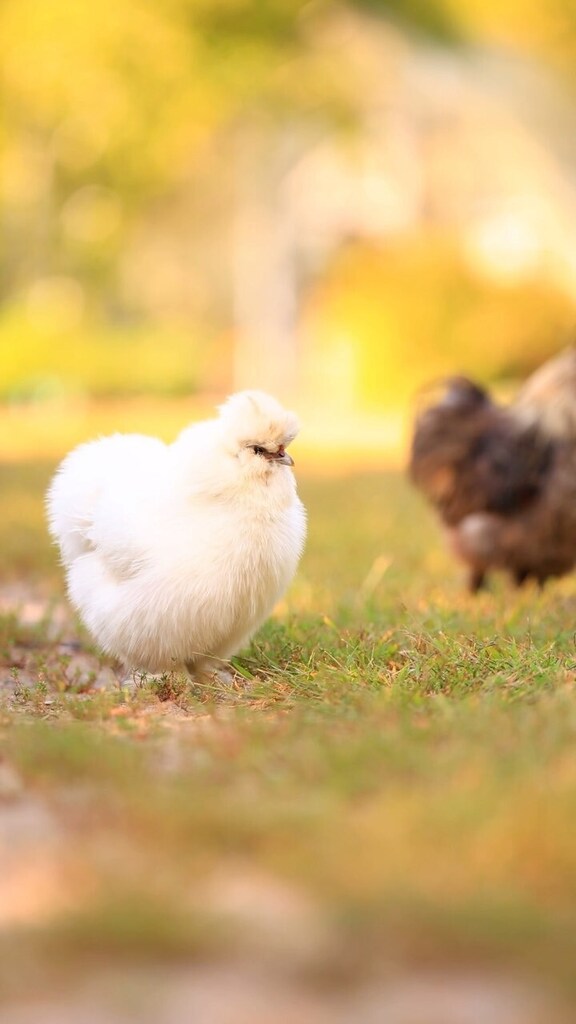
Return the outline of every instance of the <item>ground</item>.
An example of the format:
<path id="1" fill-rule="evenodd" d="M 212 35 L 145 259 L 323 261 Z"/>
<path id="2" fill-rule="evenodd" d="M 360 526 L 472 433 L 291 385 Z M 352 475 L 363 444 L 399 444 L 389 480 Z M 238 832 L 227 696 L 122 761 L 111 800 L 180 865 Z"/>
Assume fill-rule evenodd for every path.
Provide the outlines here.
<path id="1" fill-rule="evenodd" d="M 310 517 L 310 539 L 297 579 L 276 614 L 235 662 L 235 684 L 198 688 L 182 677 L 138 678 L 121 687 L 116 665 L 100 656 L 66 606 L 59 567 L 42 523 L 41 497 L 55 462 L 29 460 L 0 469 L 3 509 L 0 546 L 4 568 L 0 597 L 0 984 L 3 1024 L 124 1024 L 129 1021 L 221 1024 L 553 1024 L 574 1019 L 576 931 L 576 672 L 574 579 L 516 593 L 501 579 L 477 599 L 467 596 L 430 513 L 399 472 L 317 474 L 305 466 L 298 480 Z"/>

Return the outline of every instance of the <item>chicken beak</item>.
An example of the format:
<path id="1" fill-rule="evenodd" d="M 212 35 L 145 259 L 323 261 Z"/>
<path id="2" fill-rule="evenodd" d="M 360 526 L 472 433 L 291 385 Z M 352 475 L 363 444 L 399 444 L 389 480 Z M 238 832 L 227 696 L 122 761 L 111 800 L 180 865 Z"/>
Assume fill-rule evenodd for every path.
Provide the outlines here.
<path id="1" fill-rule="evenodd" d="M 271 461 L 274 461 L 283 465 L 290 466 L 294 466 L 294 461 L 290 455 L 285 450 L 283 445 L 281 445 L 276 452 L 267 453 L 266 457 Z"/>

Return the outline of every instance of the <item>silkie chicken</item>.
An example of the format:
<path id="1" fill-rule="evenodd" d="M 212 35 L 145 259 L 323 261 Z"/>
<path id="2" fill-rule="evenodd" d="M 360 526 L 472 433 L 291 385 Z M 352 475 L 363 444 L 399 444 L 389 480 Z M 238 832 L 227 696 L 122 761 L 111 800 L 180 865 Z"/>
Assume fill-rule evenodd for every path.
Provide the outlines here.
<path id="1" fill-rule="evenodd" d="M 452 552 L 468 566 L 470 591 L 475 592 L 484 585 L 489 570 L 506 570 L 518 586 L 531 577 L 542 586 L 549 577 L 562 576 L 576 565 L 576 350 L 568 350 L 545 364 L 529 378 L 513 402 L 506 407 L 494 403 L 484 388 L 463 377 L 448 378 L 438 401 L 424 409 L 416 418 L 409 465 L 411 479 L 436 509 L 445 528 Z"/>
<path id="2" fill-rule="evenodd" d="M 306 538 L 306 512 L 296 492 L 292 458 L 285 449 L 298 433 L 297 417 L 264 392 L 246 391 L 231 396 L 219 410 L 219 417 L 188 426 L 171 445 L 149 436 L 118 434 L 80 445 L 65 458 L 56 473 L 47 494 L 49 529 L 59 546 L 66 573 L 69 598 L 99 646 L 131 670 L 159 672 L 185 667 L 191 674 L 209 676 L 245 644 L 268 615 L 293 578 Z"/>

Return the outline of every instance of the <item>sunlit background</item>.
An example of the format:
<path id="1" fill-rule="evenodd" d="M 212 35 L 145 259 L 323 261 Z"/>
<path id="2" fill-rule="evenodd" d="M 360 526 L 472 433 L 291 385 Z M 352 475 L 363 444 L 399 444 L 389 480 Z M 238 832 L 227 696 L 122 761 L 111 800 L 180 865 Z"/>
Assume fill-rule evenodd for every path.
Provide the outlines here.
<path id="1" fill-rule="evenodd" d="M 490 381 L 520 376 L 572 339 L 576 294 L 576 7 L 568 0 L 505 0 L 494 6 L 475 0 L 348 0 L 339 4 L 315 0 L 118 0 L 113 4 L 71 4 L 66 0 L 5 0 L 0 11 L 0 42 L 5 83 L 1 136 L 0 399 L 3 405 L 2 457 L 58 452 L 99 426 L 136 426 L 169 433 L 191 414 L 190 398 L 209 401 L 244 386 L 262 386 L 297 404 L 308 426 L 302 447 L 342 447 L 394 455 L 402 445 L 405 413 L 416 389 L 428 379 L 456 368 Z"/>
<path id="2" fill-rule="evenodd" d="M 399 472 L 421 386 L 445 373 L 466 372 L 506 394 L 540 362 L 576 340 L 576 0 L 2 0 L 0 14 L 3 97 L 0 126 L 0 991 L 30 1002 L 29 1013 L 1 1009 L 2 1024 L 152 1022 L 156 1024 L 405 1024 L 567 1024 L 537 988 L 542 978 L 574 999 L 575 600 L 573 576 L 539 594 L 529 586 L 517 596 L 503 584 L 474 601 L 466 597 L 431 512 Z M 209 413 L 231 390 L 265 387 L 297 410 L 303 427 L 293 446 L 299 490 L 309 511 L 309 540 L 293 589 L 239 664 L 239 683 L 227 692 L 198 690 L 187 680 L 122 688 L 111 660 L 101 658 L 63 601 L 62 573 L 44 525 L 43 494 L 58 461 L 74 444 L 104 433 L 133 429 L 171 439 L 188 421 Z M 71 980 L 84 986 L 78 1002 L 38 1003 Z M 119 999 L 121 1017 L 97 1008 Z"/>

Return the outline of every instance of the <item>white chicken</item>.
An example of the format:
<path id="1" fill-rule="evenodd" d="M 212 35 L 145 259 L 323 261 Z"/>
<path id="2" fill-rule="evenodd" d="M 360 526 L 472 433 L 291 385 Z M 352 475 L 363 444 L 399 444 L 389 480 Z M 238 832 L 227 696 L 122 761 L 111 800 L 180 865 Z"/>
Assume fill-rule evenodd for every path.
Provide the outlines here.
<path id="1" fill-rule="evenodd" d="M 66 572 L 69 597 L 91 634 L 104 651 L 122 661 L 127 669 L 159 672 L 186 667 L 192 674 L 209 674 L 243 646 L 269 614 L 294 575 L 306 537 L 306 513 L 296 491 L 292 459 L 285 449 L 298 433 L 298 420 L 272 397 L 258 390 L 233 394 L 219 410 L 219 417 L 189 426 L 169 445 L 149 436 L 118 434 L 80 445 L 63 460 L 47 492 L 48 528 L 59 545 Z"/>

